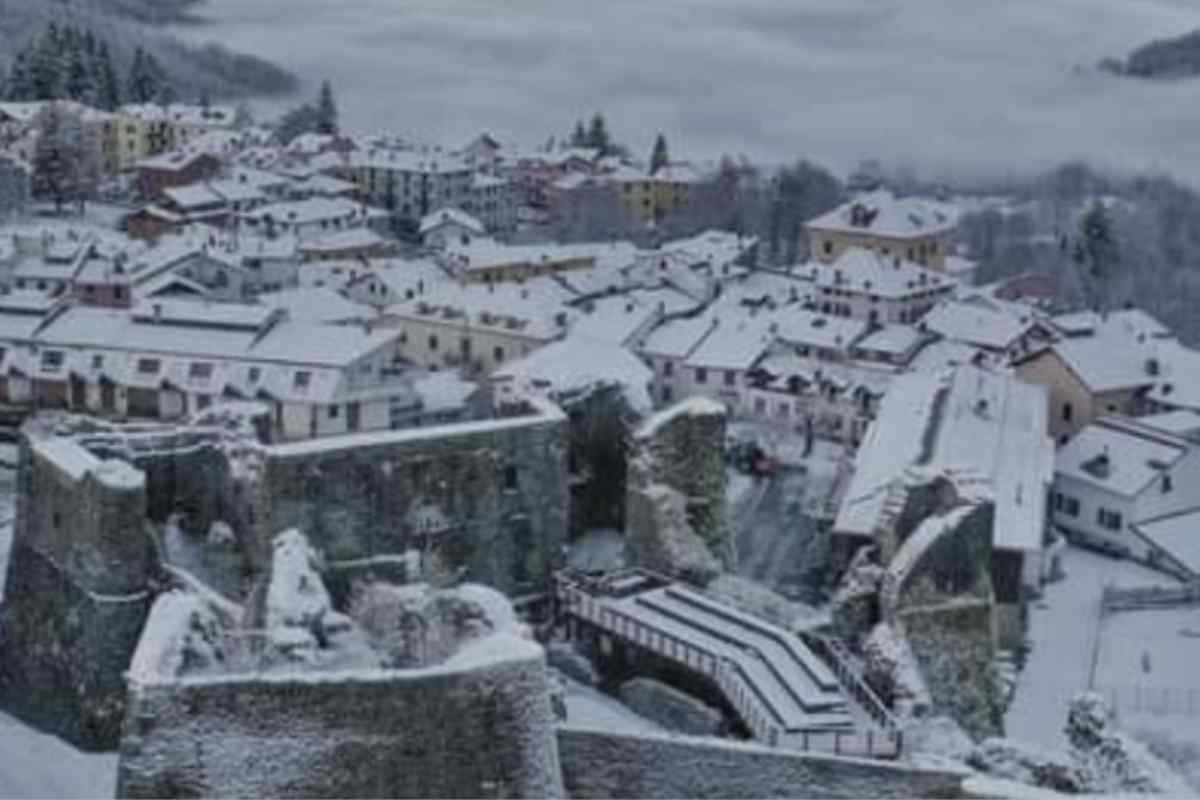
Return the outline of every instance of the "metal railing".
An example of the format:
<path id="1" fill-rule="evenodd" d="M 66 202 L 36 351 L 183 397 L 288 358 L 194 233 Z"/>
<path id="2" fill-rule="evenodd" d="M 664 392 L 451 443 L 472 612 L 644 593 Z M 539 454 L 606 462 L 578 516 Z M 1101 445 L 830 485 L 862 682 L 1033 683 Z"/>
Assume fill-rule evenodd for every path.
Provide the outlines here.
<path id="1" fill-rule="evenodd" d="M 885 733 L 900 736 L 901 732 L 894 716 L 853 665 L 854 659 L 841 642 L 831 637 L 813 633 L 800 633 L 801 637 L 807 642 L 813 651 L 822 655 L 833 671 L 843 688 L 867 714 Z"/>
<path id="2" fill-rule="evenodd" d="M 656 629 L 590 595 L 585 586 L 599 583 L 581 576 L 561 575 L 556 583 L 559 612 L 569 614 L 636 645 L 681 664 L 712 679 L 757 740 L 770 746 L 809 752 L 877 758 L 897 758 L 902 751 L 902 735 L 890 714 L 879 699 L 851 669 L 835 657 L 831 658 L 835 675 L 879 727 L 862 730 L 786 728 L 778 714 L 765 700 L 739 664 L 731 659 L 719 656 L 686 640 Z"/>

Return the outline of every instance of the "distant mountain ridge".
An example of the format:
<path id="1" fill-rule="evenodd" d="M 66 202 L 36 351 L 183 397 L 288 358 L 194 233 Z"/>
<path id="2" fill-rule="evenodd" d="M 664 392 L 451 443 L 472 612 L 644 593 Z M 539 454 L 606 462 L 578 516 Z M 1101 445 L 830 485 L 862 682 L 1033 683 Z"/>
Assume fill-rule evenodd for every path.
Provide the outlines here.
<path id="1" fill-rule="evenodd" d="M 1154 40 L 1136 49 L 1125 60 L 1110 58 L 1100 62 L 1100 68 L 1113 73 L 1137 78 L 1162 80 L 1200 77 L 1200 29 L 1176 37 Z"/>
<path id="2" fill-rule="evenodd" d="M 136 49 L 141 46 L 156 57 L 179 90 L 181 100 L 192 100 L 205 92 L 216 98 L 288 94 L 298 89 L 299 80 L 290 72 L 251 54 L 236 53 L 218 43 L 198 46 L 182 42 L 163 28 L 167 25 L 201 22 L 190 10 L 203 0 L 0 0 L 0 69 L 8 69 L 8 60 L 51 21 L 91 30 L 111 43 L 117 73 L 124 76 Z"/>

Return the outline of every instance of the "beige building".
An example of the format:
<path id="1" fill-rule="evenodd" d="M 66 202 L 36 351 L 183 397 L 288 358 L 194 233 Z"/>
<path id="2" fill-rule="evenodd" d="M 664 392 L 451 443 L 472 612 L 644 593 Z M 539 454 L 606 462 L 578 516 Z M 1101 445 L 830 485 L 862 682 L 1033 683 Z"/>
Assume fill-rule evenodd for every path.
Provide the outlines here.
<path id="1" fill-rule="evenodd" d="M 917 198 L 897 198 L 885 190 L 858 196 L 852 201 L 806 223 L 811 242 L 812 257 L 823 263 L 834 263 L 850 248 L 862 248 L 875 251 L 884 258 L 898 257 L 917 264 L 945 271 L 951 248 L 951 239 L 957 226 L 957 215 L 952 209 L 942 204 Z"/>
<path id="2" fill-rule="evenodd" d="M 1043 385 L 1049 389 L 1049 433 L 1061 446 L 1097 417 L 1114 414 L 1130 414 L 1137 411 L 1142 398 L 1156 382 L 1156 369 L 1140 350 L 1132 346 L 1122 346 L 1106 337 L 1090 337 L 1078 339 L 1067 339 L 1033 353 L 1014 362 L 1017 377 L 1027 382 Z"/>

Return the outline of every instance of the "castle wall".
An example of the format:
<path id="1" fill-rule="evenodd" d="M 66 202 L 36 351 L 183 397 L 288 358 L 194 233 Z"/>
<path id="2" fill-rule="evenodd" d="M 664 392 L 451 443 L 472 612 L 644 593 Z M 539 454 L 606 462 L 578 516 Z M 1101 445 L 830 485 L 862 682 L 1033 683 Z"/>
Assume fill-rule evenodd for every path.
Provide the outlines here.
<path id="1" fill-rule="evenodd" d="M 224 674 L 180 677 L 171 668 L 170 620 L 163 621 L 170 604 L 157 607 L 130 670 L 129 697 L 118 770 L 117 797 L 562 797 L 563 791 L 543 649 L 530 641 L 505 637 L 494 646 L 481 642 L 482 652 L 446 665 L 424 669 Z"/>
<path id="2" fill-rule="evenodd" d="M 597 730 L 562 726 L 558 732 L 558 746 L 567 794 L 573 798 L 692 798 L 713 797 L 736 798 L 856 798 L 959 797 L 963 773 L 947 770 L 914 767 L 887 762 L 791 752 L 754 745 L 681 737 L 617 734 Z"/>
<path id="3" fill-rule="evenodd" d="M 566 418 L 555 409 L 538 415 L 358 437 L 354 436 L 265 448 L 264 473 L 258 487 L 255 549 L 265 558 L 270 535 L 295 526 L 333 563 L 397 555 L 411 549 L 434 552 L 447 567 L 466 569 L 465 579 L 483 583 L 510 594 L 544 591 L 560 561 L 566 540 L 569 499 Z"/>
<path id="4" fill-rule="evenodd" d="M 32 441 L 23 436 L 21 445 L 16 518 L 2 613 L 3 643 L 0 653 L 5 707 L 86 748 L 114 747 L 120 724 L 124 691 L 122 676 L 149 608 L 154 549 L 144 527 L 146 500 L 143 477 L 126 464 L 102 461 L 69 440 Z"/>

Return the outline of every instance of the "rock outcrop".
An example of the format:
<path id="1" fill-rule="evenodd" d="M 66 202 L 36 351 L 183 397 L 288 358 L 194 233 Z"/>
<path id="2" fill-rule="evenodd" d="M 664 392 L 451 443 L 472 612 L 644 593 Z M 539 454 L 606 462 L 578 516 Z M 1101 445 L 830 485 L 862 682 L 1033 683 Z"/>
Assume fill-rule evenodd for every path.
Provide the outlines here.
<path id="1" fill-rule="evenodd" d="M 688 735 L 703 736 L 715 736 L 724 728 L 724 718 L 720 711 L 692 696 L 662 682 L 648 678 L 635 678 L 621 685 L 618 692 L 621 701 L 639 715 L 651 720 L 667 729 Z"/>

